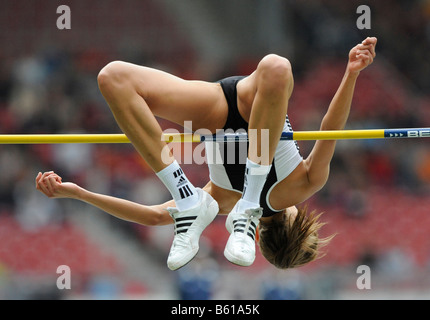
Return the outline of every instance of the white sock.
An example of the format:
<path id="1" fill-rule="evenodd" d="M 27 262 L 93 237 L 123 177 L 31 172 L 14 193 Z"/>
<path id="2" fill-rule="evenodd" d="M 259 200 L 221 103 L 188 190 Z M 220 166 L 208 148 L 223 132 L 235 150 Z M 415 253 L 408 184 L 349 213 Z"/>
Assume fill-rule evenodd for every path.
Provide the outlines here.
<path id="1" fill-rule="evenodd" d="M 176 206 L 179 211 L 183 211 L 188 209 L 196 205 L 199 201 L 199 197 L 196 189 L 190 182 L 176 160 L 167 167 L 163 169 L 156 174 L 159 178 L 164 184 L 170 192 L 175 202 Z"/>
<path id="2" fill-rule="evenodd" d="M 245 173 L 244 184 L 244 188 L 242 196 L 242 199 L 246 200 L 249 205 L 253 204 L 258 207 L 260 206 L 259 202 L 261 193 L 272 165 L 263 165 L 257 164 L 247 158 Z"/>

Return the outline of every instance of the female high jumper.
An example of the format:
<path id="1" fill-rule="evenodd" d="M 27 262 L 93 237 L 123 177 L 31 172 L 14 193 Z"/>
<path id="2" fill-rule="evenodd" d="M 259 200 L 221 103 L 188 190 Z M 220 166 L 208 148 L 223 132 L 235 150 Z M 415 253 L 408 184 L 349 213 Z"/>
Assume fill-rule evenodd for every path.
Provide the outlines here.
<path id="1" fill-rule="evenodd" d="M 148 206 L 89 191 L 73 183 L 63 182 L 61 177 L 52 171 L 38 174 L 36 178 L 36 188 L 50 198 L 73 198 L 95 206 L 118 218 L 149 226 L 175 224 L 175 234 L 167 261 L 168 267 L 174 271 L 191 261 L 198 252 L 200 235 L 218 214 L 227 214 L 226 227 L 230 235 L 224 251 L 225 257 L 232 263 L 243 266 L 250 266 L 255 258 L 256 231 L 261 254 L 273 265 L 281 269 L 297 267 L 316 259 L 329 238 L 318 238 L 318 231 L 322 225 L 317 214 L 307 212 L 306 206 L 300 209 L 296 207 L 321 189 L 328 180 L 329 168 L 336 144 L 336 140 L 317 140 L 307 159 L 303 159 L 294 141 L 280 141 L 281 131 L 292 131 L 287 114 L 289 100 L 293 90 L 293 77 L 291 65 L 287 59 L 271 53 L 262 59 L 253 73 L 248 76 L 230 77 L 214 83 L 202 81 L 188 81 L 159 70 L 118 61 L 112 62 L 103 68 L 98 76 L 98 84 L 119 126 L 140 154 L 168 189 L 173 199 L 163 204 Z M 169 120 L 177 124 L 192 123 L 193 129 L 205 129 L 214 134 L 220 129 L 255 131 L 256 135 L 249 135 L 249 145 L 243 161 L 222 161 L 208 162 L 210 177 L 208 184 L 203 189 L 193 185 L 172 155 L 165 157 L 166 142 L 161 139 L 163 132 L 155 116 Z M 360 72 L 372 63 L 375 57 L 376 38 L 370 36 L 350 50 L 343 79 L 322 120 L 320 130 L 340 130 L 345 127 L 349 114 L 356 82 Z M 207 154 L 216 153 L 222 154 L 220 145 L 212 146 L 207 145 Z"/>

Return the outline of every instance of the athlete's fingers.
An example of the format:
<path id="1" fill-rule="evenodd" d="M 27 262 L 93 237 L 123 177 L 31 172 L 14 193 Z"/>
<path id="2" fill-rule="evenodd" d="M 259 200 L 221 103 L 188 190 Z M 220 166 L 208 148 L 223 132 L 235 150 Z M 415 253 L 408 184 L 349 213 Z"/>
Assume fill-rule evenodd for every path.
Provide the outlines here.
<path id="1" fill-rule="evenodd" d="M 55 179 L 56 180 L 61 182 L 61 178 L 55 173 L 52 171 L 48 171 L 50 172 L 46 172 L 43 174 L 41 179 L 44 180 L 45 180 L 50 177 L 54 177 Z"/>
<path id="2" fill-rule="evenodd" d="M 373 54 L 375 51 L 375 44 L 371 43 L 367 44 L 369 43 L 364 44 L 366 43 L 359 43 L 361 44 L 357 44 L 355 48 L 359 50 L 368 50 Z"/>
<path id="3" fill-rule="evenodd" d="M 36 177 L 36 189 L 40 191 L 49 197 L 54 197 L 56 190 L 57 186 L 62 183 L 62 178 L 57 174 L 52 171 L 42 173 L 40 171 Z"/>
<path id="4" fill-rule="evenodd" d="M 44 183 L 48 190 L 50 194 L 53 194 L 53 188 L 51 179 L 48 177 L 47 177 L 44 179 Z"/>
<path id="5" fill-rule="evenodd" d="M 54 173 L 51 173 L 45 177 L 47 178 L 51 178 L 51 177 L 55 179 L 55 180 L 60 182 L 61 181 L 61 177 L 59 176 L 57 175 L 59 174 Z"/>
<path id="6" fill-rule="evenodd" d="M 35 179 L 36 187 L 37 188 L 38 188 L 39 182 L 42 175 L 42 174 L 43 173 L 39 172 L 36 177 Z"/>
<path id="7" fill-rule="evenodd" d="M 362 53 L 361 53 L 357 55 L 357 59 L 361 60 L 368 64 L 372 63 L 373 62 L 373 58 L 371 54 L 369 52 L 365 53 L 366 52 Z"/>
<path id="8" fill-rule="evenodd" d="M 357 49 L 356 52 L 356 56 L 362 55 L 371 56 L 372 58 L 374 57 L 371 51 L 367 49 L 361 50 L 362 49 Z"/>
<path id="9" fill-rule="evenodd" d="M 364 40 L 363 39 L 362 45 L 370 45 L 369 51 L 370 50 L 374 58 L 376 55 L 375 49 L 377 42 L 377 38 L 375 37 L 369 37 Z"/>
<path id="10" fill-rule="evenodd" d="M 45 195 L 49 197 L 50 195 L 50 193 L 46 186 L 43 182 L 40 182 L 38 186 L 39 186 L 38 190 L 45 194 Z"/>
<path id="11" fill-rule="evenodd" d="M 375 50 L 375 46 L 373 45 L 366 45 L 360 44 L 357 46 L 357 50 L 364 51 L 362 50 L 366 50 L 369 51 L 372 55 L 374 58 L 376 55 Z"/>
<path id="12" fill-rule="evenodd" d="M 42 190 L 46 191 L 47 190 L 46 188 L 45 181 L 46 175 L 44 176 L 45 175 L 41 173 L 40 172 L 36 178 L 36 188 L 42 191 Z"/>
<path id="13" fill-rule="evenodd" d="M 59 184 L 58 180 L 54 176 L 50 176 L 48 179 L 50 183 L 52 190 L 53 195 L 57 189 L 57 187 Z"/>
<path id="14" fill-rule="evenodd" d="M 368 37 L 362 41 L 362 44 L 371 44 L 376 45 L 377 43 L 377 38 L 375 37 Z"/>
<path id="15" fill-rule="evenodd" d="M 47 171 L 49 172 L 45 172 L 42 174 L 42 178 L 41 179 L 43 180 L 48 176 L 54 173 L 53 171 Z"/>

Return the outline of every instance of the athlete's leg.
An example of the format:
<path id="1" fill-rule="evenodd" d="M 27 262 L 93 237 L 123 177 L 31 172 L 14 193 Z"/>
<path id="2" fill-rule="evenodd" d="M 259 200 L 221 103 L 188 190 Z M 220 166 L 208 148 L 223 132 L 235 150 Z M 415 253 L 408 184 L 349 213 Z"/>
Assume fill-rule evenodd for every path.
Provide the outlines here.
<path id="1" fill-rule="evenodd" d="M 186 121 L 192 121 L 194 129 L 206 128 L 213 131 L 224 124 L 227 114 L 227 107 L 223 101 L 222 89 L 218 85 L 200 81 L 187 81 L 158 70 L 121 62 L 113 62 L 103 68 L 98 77 L 99 87 L 110 107 L 119 126 L 131 141 L 136 149 L 151 167 L 170 192 L 175 202 L 176 208 L 168 208 L 169 212 L 175 223 L 175 235 L 167 263 L 170 269 L 175 270 L 189 262 L 198 252 L 200 235 L 204 229 L 215 217 L 218 211 L 218 206 L 215 200 L 206 192 L 199 188 L 195 188 L 188 179 L 176 160 L 170 157 L 168 162 L 162 155 L 167 146 L 162 139 L 162 130 L 155 116 L 160 117 L 182 125 Z"/>
<path id="2" fill-rule="evenodd" d="M 162 130 L 155 117 L 156 116 L 183 125 L 185 121 L 192 121 L 193 129 L 206 128 L 213 132 L 224 125 L 228 110 L 224 98 L 222 90 L 218 84 L 199 81 L 187 81 L 162 71 L 128 63 L 116 61 L 109 64 L 99 72 L 98 81 L 101 91 L 113 113 L 118 125 L 127 136 L 138 151 L 156 173 L 168 165 L 161 158 L 162 150 L 167 144 L 161 140 Z"/>
<path id="3" fill-rule="evenodd" d="M 224 253 L 227 259 L 233 263 L 245 266 L 252 264 L 255 258 L 255 238 L 256 227 L 262 214 L 259 202 L 260 196 L 268 174 L 271 168 L 271 164 L 282 132 L 288 107 L 288 103 L 293 87 L 293 80 L 291 66 L 287 59 L 274 55 L 268 55 L 261 60 L 256 70 L 252 75 L 238 83 L 238 108 L 245 120 L 249 120 L 248 132 L 249 138 L 249 150 L 246 166 L 243 192 L 242 197 L 236 204 L 226 221 L 226 227 L 231 234 L 227 243 Z M 269 136 L 263 135 L 263 130 L 267 130 Z"/>
<path id="4" fill-rule="evenodd" d="M 257 134 L 257 139 L 253 139 L 253 135 L 250 136 L 249 147 L 249 157 L 252 161 L 266 166 L 272 162 L 279 139 L 284 125 L 288 107 L 288 103 L 294 86 L 291 64 L 286 58 L 271 54 L 263 58 L 258 65 L 256 71 L 249 76 L 238 83 L 238 94 L 239 100 L 238 107 L 242 115 L 249 123 L 249 129 L 254 130 Z M 262 149 L 261 129 L 269 129 L 269 141 L 262 141 L 269 144 L 269 151 L 268 155 L 261 154 Z"/>
<path id="5" fill-rule="evenodd" d="M 273 54 L 265 57 L 259 63 L 255 72 L 249 77 L 238 83 L 239 110 L 249 121 L 248 133 L 249 135 L 249 149 L 245 175 L 245 182 L 242 199 L 246 200 L 241 202 L 241 207 L 245 210 L 250 208 L 259 206 L 260 195 L 268 174 L 270 170 L 273 159 L 284 125 L 288 107 L 288 103 L 293 87 L 293 78 L 290 64 L 288 60 L 282 57 Z M 264 130 L 269 135 L 263 135 Z"/>
<path id="6" fill-rule="evenodd" d="M 244 80 L 239 85 L 238 91 L 245 90 L 250 90 L 255 93 L 252 103 L 244 106 L 248 108 L 249 118 L 249 150 L 245 175 L 245 184 L 242 198 L 249 202 L 258 204 L 258 200 L 270 169 L 278 142 L 284 125 L 288 107 L 288 103 L 293 87 L 293 78 L 291 70 L 291 65 L 287 59 L 272 54 L 265 57 L 261 60 L 252 76 Z M 267 131 L 268 135 L 263 135 L 263 131 Z M 250 208 L 254 205 L 249 204 Z"/>
<path id="7" fill-rule="evenodd" d="M 181 210 L 186 210 L 197 204 L 197 193 L 194 187 L 188 180 L 169 150 L 165 141 L 161 140 L 162 130 L 155 116 L 163 118 L 182 125 L 186 121 L 191 121 L 194 129 L 205 128 L 213 131 L 222 126 L 226 119 L 227 107 L 224 101 L 222 90 L 218 84 L 199 81 L 186 81 L 162 71 L 123 62 L 116 61 L 107 65 L 99 74 L 98 79 L 100 89 L 110 107 L 119 126 L 128 137 L 138 151 L 170 191 L 175 201 L 177 207 Z M 166 149 L 170 153 L 166 157 Z"/>

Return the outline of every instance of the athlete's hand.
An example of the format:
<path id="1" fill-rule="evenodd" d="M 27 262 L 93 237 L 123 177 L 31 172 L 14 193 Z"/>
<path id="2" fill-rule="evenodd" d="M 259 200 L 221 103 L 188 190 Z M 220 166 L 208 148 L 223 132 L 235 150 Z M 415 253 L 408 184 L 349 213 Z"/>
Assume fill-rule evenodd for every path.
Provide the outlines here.
<path id="1" fill-rule="evenodd" d="M 368 37 L 361 43 L 356 46 L 350 50 L 349 55 L 348 70 L 354 73 L 358 73 L 364 69 L 372 63 L 376 55 L 375 49 L 377 42 L 377 38 L 373 37 Z"/>
<path id="2" fill-rule="evenodd" d="M 63 183 L 61 177 L 52 171 L 42 173 L 40 171 L 35 179 L 36 185 L 36 189 L 40 191 L 48 197 L 51 198 L 77 198 L 79 192 L 79 188 L 76 184 L 68 182 Z"/>

